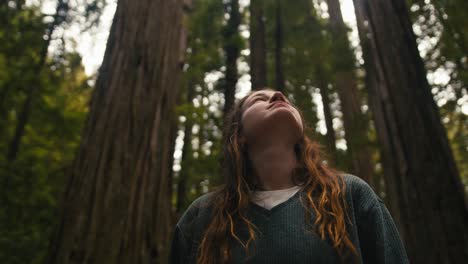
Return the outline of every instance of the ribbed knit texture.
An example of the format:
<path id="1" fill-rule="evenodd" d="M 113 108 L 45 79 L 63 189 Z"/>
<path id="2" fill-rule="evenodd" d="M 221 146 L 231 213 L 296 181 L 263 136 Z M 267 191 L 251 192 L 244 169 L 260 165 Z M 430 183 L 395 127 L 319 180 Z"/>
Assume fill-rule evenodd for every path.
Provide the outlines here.
<path id="1" fill-rule="evenodd" d="M 247 259 L 245 251 L 238 242 L 233 242 L 231 263 L 269 263 L 340 263 L 339 258 L 328 239 L 324 241 L 317 235 L 312 232 L 306 232 L 305 217 L 305 210 L 300 202 L 301 190 L 285 201 L 268 210 L 251 202 L 248 212 L 248 218 L 261 230 L 257 233 L 258 239 L 254 242 L 256 250 L 251 246 L 251 257 Z M 356 176 L 347 173 L 344 177 L 346 185 L 346 198 L 348 206 L 348 211 L 351 221 L 347 226 L 351 240 L 359 252 L 359 261 L 366 264 L 395 263 L 409 263 L 404 246 L 392 218 L 383 201 L 379 198 L 368 184 Z M 210 220 L 210 212 L 209 200 L 211 193 L 207 193 L 195 200 L 185 212 L 175 227 L 171 247 L 170 264 L 180 263 L 196 263 L 197 250 L 204 231 Z M 240 228 L 237 233 L 243 241 L 248 237 L 246 229 Z M 315 220 L 315 216 L 311 214 L 311 224 Z"/>

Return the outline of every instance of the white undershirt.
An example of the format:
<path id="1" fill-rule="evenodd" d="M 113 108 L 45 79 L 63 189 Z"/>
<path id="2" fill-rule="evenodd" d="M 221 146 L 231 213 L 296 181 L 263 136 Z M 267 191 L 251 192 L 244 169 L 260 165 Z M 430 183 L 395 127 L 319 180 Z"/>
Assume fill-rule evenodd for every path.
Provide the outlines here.
<path id="1" fill-rule="evenodd" d="M 268 191 L 254 191 L 250 193 L 252 198 L 252 202 L 269 210 L 275 206 L 283 202 L 284 202 L 293 196 L 296 192 L 300 190 L 302 186 L 296 186 L 289 188 L 285 189 Z"/>

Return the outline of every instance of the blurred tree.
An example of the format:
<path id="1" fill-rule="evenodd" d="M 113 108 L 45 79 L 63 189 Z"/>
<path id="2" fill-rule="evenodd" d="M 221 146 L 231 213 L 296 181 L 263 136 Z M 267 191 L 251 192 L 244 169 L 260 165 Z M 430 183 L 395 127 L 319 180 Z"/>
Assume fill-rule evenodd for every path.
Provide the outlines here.
<path id="1" fill-rule="evenodd" d="M 181 157 L 181 161 L 182 167 L 178 175 L 177 190 L 177 198 L 176 211 L 179 216 L 184 212 L 189 203 L 187 194 L 188 184 L 190 173 L 189 167 L 191 163 L 191 155 L 193 155 L 192 148 L 192 137 L 193 121 L 191 117 L 186 119 L 184 126 L 184 142 Z M 187 95 L 186 102 L 192 102 L 193 98 L 194 98 L 195 88 L 193 83 L 189 83 L 187 86 Z"/>
<path id="2" fill-rule="evenodd" d="M 406 4 L 403 0 L 389 2 L 382 1 L 354 0 L 356 14 L 364 51 L 368 53 L 364 56 L 367 73 L 370 105 L 374 115 L 376 128 L 383 147 L 383 160 L 387 193 L 390 208 L 404 240 L 411 263 L 458 263 L 468 258 L 468 229 L 466 225 L 468 221 L 468 210 L 458 172 L 437 107 L 432 96 L 426 77 L 426 72 L 417 48 Z"/>
<path id="3" fill-rule="evenodd" d="M 0 263 L 42 263 L 45 254 L 52 224 L 56 222 L 55 217 L 57 198 L 62 189 L 65 170 L 72 158 L 80 137 L 80 133 L 87 109 L 87 103 L 91 90 L 88 84 L 89 78 L 85 75 L 80 56 L 75 52 L 63 50 L 58 51 L 55 57 L 46 56 L 42 70 L 36 75 L 36 67 L 41 54 L 44 41 L 43 36 L 47 26 L 39 5 L 26 5 L 24 1 L 10 1 L 5 5 L 0 5 L 0 75 L 0 139 L 0 153 L 0 195 Z M 18 113 L 27 95 L 28 84 L 41 86 L 41 91 L 34 99 L 35 103 L 31 110 L 29 121 L 25 126 L 22 142 L 22 151 L 18 153 L 14 161 L 9 161 L 6 156 L 10 144 L 10 140 L 18 123 Z"/>
<path id="4" fill-rule="evenodd" d="M 314 89 L 317 87 L 314 72 L 314 64 L 318 59 L 318 55 L 322 50 L 323 42 L 319 36 L 321 28 L 318 22 L 314 24 L 308 19 L 313 11 L 308 1 L 298 1 L 293 5 L 287 5 L 283 2 L 271 1 L 265 8 L 266 16 L 266 20 L 276 22 L 267 24 L 266 30 L 268 43 L 276 43 L 275 46 L 267 50 L 268 74 L 270 83 L 278 84 L 283 83 L 284 88 L 283 92 L 290 97 L 291 101 L 294 102 L 303 113 L 306 121 L 313 128 L 318 123 L 317 108 L 313 100 Z"/>
<path id="5" fill-rule="evenodd" d="M 467 89 L 468 77 L 468 63 L 466 46 L 468 33 L 468 28 L 459 26 L 468 23 L 468 18 L 463 10 L 468 9 L 468 2 L 456 0 L 445 1 L 435 0 L 430 1 L 412 0 L 410 7 L 414 29 L 429 78 L 428 79 L 433 94 L 439 108 L 443 123 L 447 130 L 449 139 L 460 174 L 465 187 L 465 193 L 468 194 L 468 150 L 468 145 L 468 116 L 462 109 L 468 95 Z"/>
<path id="6" fill-rule="evenodd" d="M 321 62 L 318 62 L 316 68 L 316 76 L 318 83 L 322 100 L 325 122 L 326 128 L 327 130 L 325 144 L 326 142 L 327 149 L 331 159 L 333 159 L 329 162 L 335 166 L 338 159 L 337 154 L 336 143 L 336 139 L 335 132 L 333 126 L 333 118 L 331 109 L 330 104 L 330 97 L 328 89 L 328 84 L 323 66 Z"/>
<path id="7" fill-rule="evenodd" d="M 7 154 L 7 159 L 12 163 L 17 157 L 21 142 L 25 132 L 25 127 L 29 121 L 35 98 L 39 95 L 41 90 L 40 83 L 37 79 L 46 64 L 49 46 L 56 29 L 64 24 L 71 22 L 72 18 L 70 16 L 70 4 L 68 0 L 57 0 L 55 12 L 53 15 L 46 15 L 44 16 L 50 20 L 46 25 L 43 35 L 43 40 L 40 45 L 40 49 L 38 55 L 31 66 L 29 66 L 32 76 L 30 82 L 26 83 L 24 90 L 26 98 L 25 98 L 19 111 L 17 122 L 10 142 Z M 79 9 L 84 6 L 86 7 L 85 17 L 88 18 L 93 17 L 90 22 L 85 23 L 83 24 L 89 28 L 99 21 L 100 16 L 104 0 L 94 0 L 90 2 L 86 2 L 82 5 L 75 4 L 75 8 Z M 16 8 L 25 6 L 24 1 L 11 1 L 9 4 Z M 4 88 L 4 92 L 0 98 L 5 97 L 8 92 L 12 88 L 13 84 L 10 84 Z M 7 6 L 3 6 L 3 8 L 8 8 Z"/>
<path id="8" fill-rule="evenodd" d="M 285 80 L 283 68 L 283 54 L 282 54 L 284 38 L 282 16 L 282 7 L 281 0 L 275 0 L 275 52 L 274 50 L 275 58 L 275 89 L 280 91 L 285 92 Z"/>
<path id="9" fill-rule="evenodd" d="M 40 74 L 45 64 L 48 52 L 49 45 L 54 31 L 62 22 L 66 20 L 69 7 L 68 5 L 68 1 L 64 0 L 58 0 L 55 13 L 52 17 L 52 21 L 48 24 L 43 37 L 44 39 L 40 48 L 37 61 L 32 68 L 33 80 L 25 88 L 26 97 L 20 110 L 13 136 L 10 142 L 7 156 L 7 160 L 12 163 L 17 157 L 22 137 L 24 136 L 25 127 L 29 120 L 31 112 L 33 100 L 37 95 L 40 83 L 36 79 Z"/>
<path id="10" fill-rule="evenodd" d="M 183 132 L 183 146 L 181 150 L 180 169 L 174 172 L 174 189 L 176 194 L 173 198 L 177 217 L 183 213 L 191 201 L 206 191 L 202 186 L 209 187 L 214 183 L 220 181 L 216 163 L 219 158 L 219 140 L 222 109 L 220 99 L 226 86 L 226 78 L 222 78 L 223 67 L 225 67 L 225 53 L 223 49 L 224 39 L 222 32 L 226 32 L 226 27 L 224 15 L 226 10 L 220 0 L 198 0 L 194 4 L 187 21 L 188 29 L 188 38 L 185 69 L 183 76 L 182 90 L 183 96 L 175 111 L 179 117 L 179 130 Z M 200 147 L 202 134 L 207 135 L 205 146 Z M 209 151 L 208 155 L 201 156 L 202 151 Z M 216 81 L 207 80 L 216 77 Z M 211 184 L 206 184 L 207 180 Z M 201 125 L 206 123 L 210 125 Z"/>
<path id="11" fill-rule="evenodd" d="M 176 99 L 179 75 L 183 57 L 184 46 L 182 13 L 183 7 L 182 1 L 132 1 L 120 0 L 118 4 L 110 33 L 104 58 L 90 105 L 90 111 L 79 150 L 71 169 L 66 187 L 60 221 L 51 243 L 48 263 L 117 263 L 161 262 L 167 258 L 170 233 L 170 206 L 168 182 L 171 141 L 171 122 Z"/>
<path id="12" fill-rule="evenodd" d="M 228 18 L 227 23 L 223 30 L 224 42 L 225 63 L 226 67 L 224 86 L 224 95 L 225 101 L 223 111 L 225 117 L 233 106 L 234 102 L 237 82 L 238 78 L 237 61 L 243 43 L 240 37 L 239 30 L 239 26 L 241 22 L 241 16 L 239 10 L 239 5 L 238 0 L 230 0 L 225 5 L 226 14 L 228 14 Z"/>
<path id="13" fill-rule="evenodd" d="M 250 2 L 250 36 L 249 40 L 250 46 L 250 71 L 252 87 L 252 90 L 260 89 L 267 86 L 267 78 L 266 53 L 267 51 L 265 37 L 265 23 L 264 6 L 265 4 L 263 0 L 256 0 Z"/>
<path id="14" fill-rule="evenodd" d="M 340 100 L 344 126 L 347 150 L 351 163 L 350 172 L 362 178 L 372 186 L 375 185 L 373 180 L 374 174 L 371 162 L 370 152 L 368 148 L 367 131 L 367 125 L 361 111 L 362 100 L 357 88 L 357 82 L 355 74 L 355 61 L 353 53 L 351 49 L 347 34 L 347 27 L 344 22 L 342 16 L 339 0 L 327 0 L 328 8 L 328 12 L 330 16 L 330 27 L 332 34 L 334 54 L 332 57 L 334 77 L 333 78 Z"/>

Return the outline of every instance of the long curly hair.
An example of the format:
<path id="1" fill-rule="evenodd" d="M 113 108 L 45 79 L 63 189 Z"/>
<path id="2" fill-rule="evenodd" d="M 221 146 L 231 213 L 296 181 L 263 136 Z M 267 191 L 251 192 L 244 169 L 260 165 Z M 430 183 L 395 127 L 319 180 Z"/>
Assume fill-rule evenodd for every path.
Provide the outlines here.
<path id="1" fill-rule="evenodd" d="M 258 181 L 255 177 L 251 177 L 252 164 L 247 157 L 245 137 L 241 136 L 242 126 L 241 122 L 242 112 L 242 107 L 246 99 L 255 91 L 251 91 L 236 103 L 225 119 L 224 128 L 223 151 L 223 159 L 222 163 L 224 183 L 214 191 L 211 202 L 212 210 L 212 218 L 205 231 L 198 249 L 197 264 L 229 263 L 231 253 L 229 242 L 235 240 L 239 242 L 250 256 L 249 245 L 257 238 L 256 232 L 257 227 L 247 218 L 247 210 L 250 201 L 249 192 L 257 188 Z M 323 161 L 325 154 L 321 145 L 307 136 L 307 131 L 312 131 L 305 122 L 302 112 L 296 107 L 301 116 L 304 132 L 301 139 L 295 144 L 294 149 L 299 165 L 293 172 L 293 182 L 302 184 L 305 198 L 301 196 L 301 203 L 305 210 L 305 217 L 310 231 L 319 235 L 322 240 L 329 240 L 343 263 L 351 251 L 357 257 L 357 250 L 349 238 L 346 228 L 345 216 L 349 218 L 346 213 L 345 186 L 341 171 L 327 166 Z M 245 242 L 240 239 L 238 229 L 240 225 L 248 230 L 248 238 Z M 316 216 L 314 224 L 309 223 L 313 209 Z M 273 90 L 268 87 L 262 90 Z"/>

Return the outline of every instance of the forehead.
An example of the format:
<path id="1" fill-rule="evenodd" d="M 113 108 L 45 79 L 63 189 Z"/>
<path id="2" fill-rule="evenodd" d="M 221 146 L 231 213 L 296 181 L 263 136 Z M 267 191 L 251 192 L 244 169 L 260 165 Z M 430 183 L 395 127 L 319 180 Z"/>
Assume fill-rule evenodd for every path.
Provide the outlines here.
<path id="1" fill-rule="evenodd" d="M 275 91 L 263 90 L 261 91 L 256 91 L 249 95 L 246 101 L 247 101 L 254 97 L 255 96 L 261 95 L 265 95 L 269 96 L 273 94 L 274 92 Z"/>
<path id="2" fill-rule="evenodd" d="M 264 96 L 262 95 L 271 96 L 274 92 L 275 91 L 263 90 L 261 91 L 256 91 L 252 93 L 249 95 L 248 96 L 244 102 L 243 107 L 242 105 L 243 110 L 249 103 L 253 97 L 258 96 Z"/>

